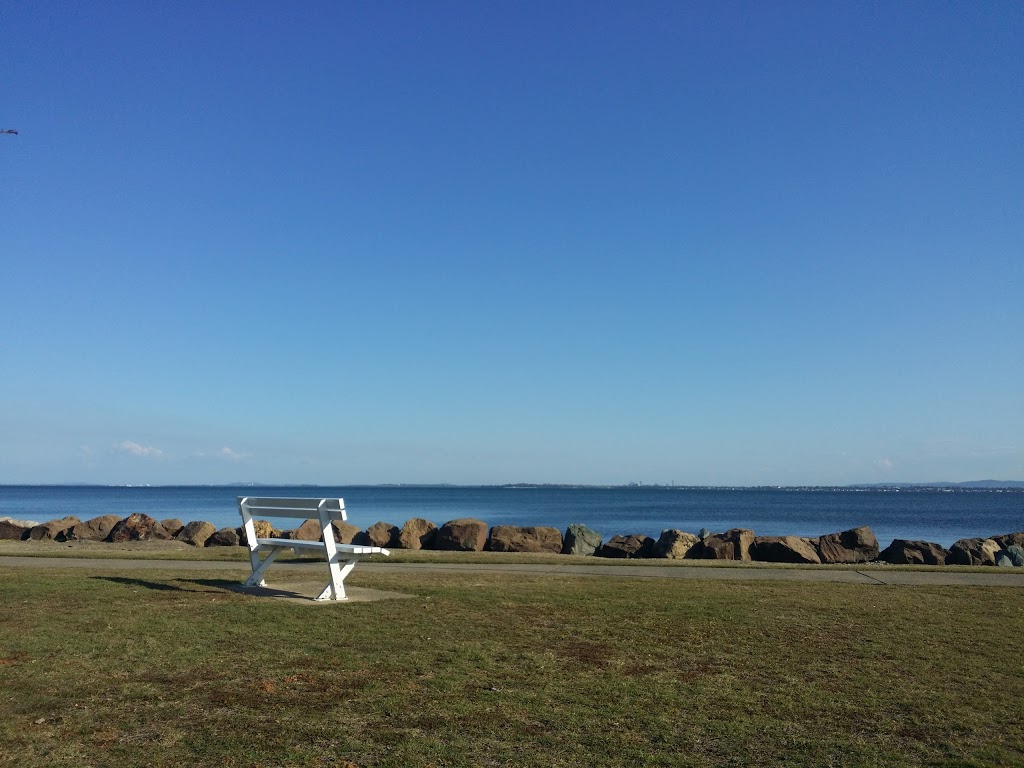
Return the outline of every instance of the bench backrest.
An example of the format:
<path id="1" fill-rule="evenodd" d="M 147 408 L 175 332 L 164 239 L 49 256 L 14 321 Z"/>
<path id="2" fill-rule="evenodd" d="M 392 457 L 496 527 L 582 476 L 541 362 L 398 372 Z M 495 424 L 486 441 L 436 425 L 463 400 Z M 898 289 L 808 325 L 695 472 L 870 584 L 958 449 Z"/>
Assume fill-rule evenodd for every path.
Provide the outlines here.
<path id="1" fill-rule="evenodd" d="M 346 521 L 347 517 L 343 499 L 291 498 L 238 497 L 238 507 L 242 520 L 251 557 L 254 557 L 259 547 L 254 524 L 254 516 L 267 517 L 283 517 L 319 520 L 323 541 L 329 558 L 333 558 L 336 552 L 333 532 L 330 531 L 332 521 L 337 520 Z"/>
<path id="2" fill-rule="evenodd" d="M 238 497 L 239 510 L 245 518 L 245 512 L 254 517 L 280 517 L 310 519 L 318 519 L 323 512 L 331 520 L 347 520 L 344 499 L 294 498 Z"/>

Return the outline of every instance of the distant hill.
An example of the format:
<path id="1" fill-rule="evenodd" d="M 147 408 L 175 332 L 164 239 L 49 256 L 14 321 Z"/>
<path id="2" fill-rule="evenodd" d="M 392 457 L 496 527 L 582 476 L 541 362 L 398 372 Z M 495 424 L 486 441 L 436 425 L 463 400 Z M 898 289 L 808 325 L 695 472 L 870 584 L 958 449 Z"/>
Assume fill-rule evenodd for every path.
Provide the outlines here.
<path id="1" fill-rule="evenodd" d="M 953 485 L 955 487 L 978 488 L 1024 488 L 1024 481 L 1009 481 L 987 480 L 981 480 L 977 481 L 970 481 Z"/>
<path id="2" fill-rule="evenodd" d="M 1008 488 L 1019 489 L 1024 488 L 1024 481 L 1008 480 L 976 480 L 961 482 L 945 482 L 947 481 L 917 483 L 899 482 L 864 484 L 855 485 L 849 487 L 862 488 L 944 488 L 971 489 L 1004 489 Z"/>

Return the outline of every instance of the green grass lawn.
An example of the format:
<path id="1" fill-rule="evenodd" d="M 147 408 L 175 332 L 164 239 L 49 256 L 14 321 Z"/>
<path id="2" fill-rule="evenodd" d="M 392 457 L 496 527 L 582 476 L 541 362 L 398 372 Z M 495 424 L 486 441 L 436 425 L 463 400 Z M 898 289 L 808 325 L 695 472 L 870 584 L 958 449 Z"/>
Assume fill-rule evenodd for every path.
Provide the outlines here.
<path id="1" fill-rule="evenodd" d="M 224 589 L 246 575 L 241 563 L 238 574 L 217 572 L 0 569 L 0 766 L 611 766 L 646 765 L 967 766 L 1024 764 L 1024 591 L 1012 588 L 904 587 L 777 582 L 732 582 L 513 576 L 506 574 L 354 573 L 348 584 L 411 593 L 412 599 L 327 606 L 304 606 L 251 598 Z"/>

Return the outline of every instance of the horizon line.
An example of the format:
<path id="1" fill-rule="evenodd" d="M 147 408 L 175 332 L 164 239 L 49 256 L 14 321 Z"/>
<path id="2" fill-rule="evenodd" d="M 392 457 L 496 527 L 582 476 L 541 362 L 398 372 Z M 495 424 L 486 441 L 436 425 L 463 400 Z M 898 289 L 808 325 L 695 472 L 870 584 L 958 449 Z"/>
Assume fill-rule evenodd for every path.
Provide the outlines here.
<path id="1" fill-rule="evenodd" d="M 583 488 L 606 489 L 779 489 L 847 488 L 926 488 L 960 486 L 977 486 L 984 483 L 987 488 L 1010 488 L 1024 485 L 1023 480 L 983 480 L 914 482 L 906 481 L 829 484 L 812 483 L 747 485 L 735 484 L 619 483 L 526 482 L 482 483 L 417 482 L 409 483 L 396 482 L 380 483 L 284 483 L 262 482 L 172 483 L 49 482 L 21 483 L 0 482 L 0 487 L 91 487 L 114 488 L 177 488 L 194 487 L 217 488 L 258 488 L 291 487 L 314 488 L 383 488 L 394 487 L 417 488 Z"/>

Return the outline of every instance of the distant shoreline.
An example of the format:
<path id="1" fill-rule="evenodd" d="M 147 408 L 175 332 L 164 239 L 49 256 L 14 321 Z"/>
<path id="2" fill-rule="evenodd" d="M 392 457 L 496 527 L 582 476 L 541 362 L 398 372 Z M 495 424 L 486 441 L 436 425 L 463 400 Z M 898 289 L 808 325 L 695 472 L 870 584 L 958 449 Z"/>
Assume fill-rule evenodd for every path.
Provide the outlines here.
<path id="1" fill-rule="evenodd" d="M 639 490 L 752 491 L 819 491 L 840 492 L 887 491 L 1024 491 L 1024 481 L 1007 481 L 983 480 L 979 481 L 920 483 L 888 483 L 837 485 L 768 485 L 748 486 L 643 484 L 639 483 L 618 484 L 520 483 L 488 484 L 413 483 L 384 483 L 376 484 L 354 483 L 322 484 L 294 483 L 204 483 L 158 484 L 50 483 L 0 483 L 0 488 L 228 488 L 236 489 L 247 488 L 392 488 L 496 489 Z"/>

